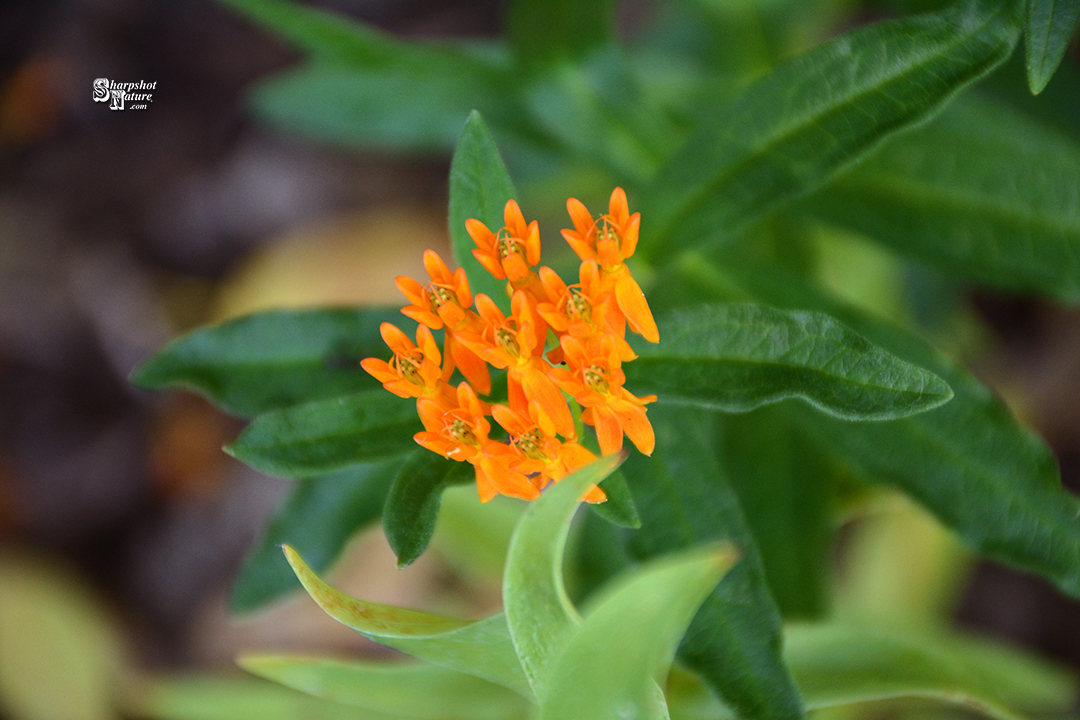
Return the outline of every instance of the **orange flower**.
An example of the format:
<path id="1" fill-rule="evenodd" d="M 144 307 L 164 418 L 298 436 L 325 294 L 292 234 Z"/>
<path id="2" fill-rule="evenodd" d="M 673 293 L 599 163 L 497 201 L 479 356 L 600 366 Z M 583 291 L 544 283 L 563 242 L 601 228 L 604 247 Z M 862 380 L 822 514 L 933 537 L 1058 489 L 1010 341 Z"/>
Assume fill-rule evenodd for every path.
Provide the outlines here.
<path id="1" fill-rule="evenodd" d="M 424 252 L 424 265 L 432 281 L 426 286 L 413 279 L 405 276 L 395 277 L 395 284 L 412 304 L 402 309 L 403 314 L 435 330 L 445 327 L 444 346 L 447 361 L 446 376 L 451 373 L 456 365 L 465 377 L 484 396 L 490 392 L 491 381 L 487 365 L 464 346 L 455 340 L 455 333 L 468 328 L 478 331 L 481 326 L 477 314 L 467 309 L 472 305 L 473 300 L 468 281 L 463 267 L 452 272 L 437 253 L 429 249 Z"/>
<path id="2" fill-rule="evenodd" d="M 629 214 L 626 196 L 623 190 L 617 187 L 612 193 L 609 203 L 609 213 L 594 220 L 584 204 L 574 198 L 567 199 L 567 208 L 574 225 L 574 230 L 562 230 L 563 236 L 583 261 L 594 260 L 600 264 L 603 290 L 613 290 L 619 310 L 624 314 L 634 331 L 654 343 L 659 341 L 658 330 L 644 295 L 624 261 L 634 254 L 639 235 L 640 213 Z"/>
<path id="3" fill-rule="evenodd" d="M 555 426 L 536 401 L 529 401 L 527 409 L 519 406 L 515 409 L 500 405 L 492 406 L 492 412 L 495 419 L 512 437 L 511 446 L 521 459 L 512 465 L 513 469 L 528 474 L 538 474 L 534 483 L 541 489 L 550 481 L 557 481 L 595 460 L 594 454 L 576 442 L 571 441 L 561 442 L 557 439 Z M 589 502 L 596 503 L 606 501 L 606 496 L 599 487 L 593 487 L 584 499 Z"/>
<path id="4" fill-rule="evenodd" d="M 463 382 L 458 386 L 454 403 L 449 408 L 427 398 L 421 398 L 417 404 L 419 414 L 426 430 L 413 436 L 418 444 L 449 459 L 471 463 L 476 471 L 478 491 L 482 502 L 487 502 L 497 493 L 529 500 L 539 497 L 539 491 L 523 473 L 510 469 L 510 464 L 518 459 L 509 445 L 488 439 L 490 425 L 485 416 L 485 407 L 468 383 Z"/>
<path id="5" fill-rule="evenodd" d="M 508 278 L 512 283 L 526 279 L 530 273 L 530 268 L 539 262 L 541 247 L 537 220 L 527 224 L 518 205 L 513 199 L 507 201 L 504 210 L 504 227 L 493 233 L 480 220 L 466 219 L 466 229 L 478 247 L 472 251 L 477 260 L 497 279 Z"/>
<path id="6" fill-rule="evenodd" d="M 368 358 L 361 361 L 361 366 L 384 385 L 387 390 L 401 397 L 426 398 L 441 400 L 449 391 L 440 365 L 441 356 L 430 329 L 423 324 L 417 327 L 417 341 L 415 345 L 400 329 L 389 323 L 383 322 L 380 327 L 381 336 L 395 354 L 389 363 L 376 358 Z"/>
<path id="7" fill-rule="evenodd" d="M 550 366 L 542 359 L 543 343 L 546 336 L 546 324 L 535 314 L 532 299 L 525 291 L 516 291 L 512 299 L 512 314 L 508 319 L 487 295 L 479 294 L 475 298 L 476 307 L 484 321 L 484 333 L 460 332 L 460 340 L 482 359 L 494 366 L 508 369 L 508 391 L 512 404 L 518 400 L 535 400 L 553 421 L 559 433 L 566 437 L 574 436 L 573 419 L 565 399 L 547 375 Z"/>
<path id="8" fill-rule="evenodd" d="M 570 335 L 564 335 L 561 342 L 568 368 L 553 368 L 550 373 L 551 379 L 563 390 L 574 397 L 585 409 L 581 420 L 595 427 L 601 451 L 606 456 L 621 450 L 624 431 L 641 453 L 651 455 L 655 445 L 654 432 L 644 410 L 645 404 L 655 401 L 655 396 L 638 398 L 624 388 L 625 375 L 621 369 L 618 352 L 611 337 L 606 335 L 584 343 Z"/>
<path id="9" fill-rule="evenodd" d="M 541 267 L 539 275 L 549 301 L 537 304 L 536 310 L 558 336 L 567 333 L 582 340 L 605 333 L 611 335 L 622 361 L 634 360 L 637 356 L 624 339 L 625 329 L 624 318 L 617 308 L 612 308 L 614 299 L 610 292 L 603 292 L 597 263 L 593 260 L 582 261 L 579 272 L 579 284 L 567 286 L 557 274 L 549 268 Z M 554 364 L 562 361 L 561 346 L 558 353 L 553 351 L 547 356 Z"/>

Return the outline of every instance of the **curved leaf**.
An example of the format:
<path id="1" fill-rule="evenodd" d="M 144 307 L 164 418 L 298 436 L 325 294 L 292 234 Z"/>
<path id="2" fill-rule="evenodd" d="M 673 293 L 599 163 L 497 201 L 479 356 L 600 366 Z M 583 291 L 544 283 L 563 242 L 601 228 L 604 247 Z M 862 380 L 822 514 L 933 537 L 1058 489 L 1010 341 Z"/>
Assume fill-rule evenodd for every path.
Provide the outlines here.
<path id="1" fill-rule="evenodd" d="M 330 616 L 374 641 L 434 664 L 481 678 L 509 688 L 531 698 L 532 692 L 515 651 L 502 613 L 475 622 L 453 619 L 418 611 L 370 603 L 350 597 L 334 589 L 321 580 L 292 548 L 284 546 L 286 557 L 309 594 Z"/>
<path id="2" fill-rule="evenodd" d="M 477 720 L 523 720 L 527 715 L 527 702 L 519 695 L 507 689 L 478 678 L 424 663 L 379 663 L 268 655 L 248 655 L 239 657 L 238 664 L 251 673 L 303 692 L 338 703 L 417 720 L 446 720 L 459 717 Z"/>
<path id="3" fill-rule="evenodd" d="M 489 130 L 479 112 L 473 111 L 469 116 L 452 158 L 449 185 L 449 230 L 454 257 L 459 266 L 465 268 L 473 295 L 485 293 L 505 311 L 509 311 L 505 280 L 497 280 L 482 266 L 472 253 L 476 246 L 466 230 L 465 221 L 470 218 L 480 220 L 494 233 L 504 226 L 504 208 L 507 201 L 516 198 L 516 191 Z"/>
<path id="4" fill-rule="evenodd" d="M 536 696 L 543 697 L 551 664 L 581 619 L 566 594 L 563 582 L 563 557 L 569 525 L 584 493 L 608 475 L 620 464 L 624 456 L 614 455 L 601 458 L 565 478 L 534 502 L 518 525 L 511 539 L 503 579 L 504 612 L 515 649 Z"/>
<path id="5" fill-rule="evenodd" d="M 643 230 L 653 238 L 638 249 L 654 261 L 672 257 L 674 249 L 715 239 L 718 234 L 735 232 L 789 199 L 819 187 L 839 171 L 856 163 L 893 135 L 929 119 L 962 88 L 979 79 L 1011 55 L 1020 31 L 1011 0 L 965 0 L 942 12 L 876 24 L 846 33 L 787 62 L 744 91 L 734 102 L 708 115 L 709 120 L 659 172 L 647 194 L 651 203 L 643 212 Z"/>
<path id="6" fill-rule="evenodd" d="M 298 481 L 271 520 L 263 535 L 249 553 L 233 585 L 229 600 L 231 611 L 235 613 L 251 612 L 301 587 L 280 550 L 281 544 L 288 544 L 303 553 L 317 572 L 323 572 L 336 560 L 350 538 L 366 526 L 378 519 L 392 484 L 404 461 L 401 456 L 387 460 L 351 466 L 335 473 Z"/>
<path id="7" fill-rule="evenodd" d="M 380 389 L 270 412 L 256 418 L 225 451 L 260 471 L 284 477 L 306 477 L 334 471 L 355 464 L 407 452 L 416 447 L 412 436 L 422 429 L 414 404 Z"/>
<path id="8" fill-rule="evenodd" d="M 806 203 L 811 212 L 885 243 L 897 251 L 984 283 L 1014 291 L 1043 293 L 1070 302 L 1080 302 L 1080 148 L 1074 142 L 995 102 L 964 100 L 924 129 L 895 141 Z"/>
<path id="9" fill-rule="evenodd" d="M 383 528 L 388 541 L 397 556 L 399 569 L 406 567 L 422 554 L 431 540 L 439 513 L 442 492 L 449 486 L 473 482 L 475 475 L 474 468 L 470 465 L 449 460 L 426 449 L 420 448 L 413 451 L 399 471 L 387 496 L 382 514 Z"/>
<path id="10" fill-rule="evenodd" d="M 588 607 L 583 624 L 571 637 L 552 670 L 547 692 L 541 697 L 540 720 L 562 720 L 566 718 L 588 718 L 598 720 L 630 718 L 655 719 L 667 717 L 662 694 L 655 692 L 655 681 L 662 680 L 681 638 L 700 604 L 724 574 L 737 562 L 738 554 L 731 547 L 724 546 L 695 550 L 656 560 L 636 569 L 607 587 Z"/>
<path id="11" fill-rule="evenodd" d="M 370 356 L 384 356 L 388 352 L 378 330 L 382 321 L 412 323 L 393 308 L 341 308 L 309 310 L 270 310 L 199 329 L 177 339 L 145 361 L 132 373 L 131 381 L 139 387 L 154 390 L 180 386 L 197 392 L 228 412 L 246 417 L 318 399 L 334 397 L 380 386 L 360 365 L 360 360 Z"/>
<path id="12" fill-rule="evenodd" d="M 891 355 L 827 315 L 808 311 L 788 311 L 748 304 L 704 305 L 679 311 L 660 324 L 661 344 L 637 343 L 638 360 L 626 365 L 627 382 L 638 391 L 656 393 L 663 402 L 698 405 L 733 412 L 742 412 L 791 397 L 801 398 L 820 410 L 846 420 L 886 420 L 922 412 L 947 402 L 953 395 L 947 384 L 934 374 Z"/>
<path id="13" fill-rule="evenodd" d="M 742 551 L 743 559 L 703 603 L 680 648 L 680 659 L 703 676 L 711 688 L 743 717 L 800 718 L 804 713 L 798 692 L 781 659 L 781 617 L 769 591 L 756 542 L 746 520 L 737 495 L 716 455 L 715 414 L 698 408 L 655 405 L 648 410 L 656 435 L 656 449 L 651 457 L 632 455 L 622 468 L 642 515 L 642 528 L 628 536 L 630 554 L 640 558 L 649 558 L 728 537 Z"/>
<path id="14" fill-rule="evenodd" d="M 1025 39 L 1028 81 L 1032 94 L 1038 94 L 1043 90 L 1060 64 L 1069 44 L 1070 39 L 1080 18 L 1080 4 L 1074 0 L 1026 0 Z"/>

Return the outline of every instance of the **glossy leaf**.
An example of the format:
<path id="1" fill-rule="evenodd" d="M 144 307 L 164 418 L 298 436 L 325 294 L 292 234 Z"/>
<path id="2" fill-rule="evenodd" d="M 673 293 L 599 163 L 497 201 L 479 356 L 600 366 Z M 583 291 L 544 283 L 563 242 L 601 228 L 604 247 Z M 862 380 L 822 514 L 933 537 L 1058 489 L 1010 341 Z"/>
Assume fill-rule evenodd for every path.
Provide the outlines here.
<path id="1" fill-rule="evenodd" d="M 297 482 L 271 520 L 263 535 L 250 552 L 234 583 L 230 597 L 230 609 L 237 614 L 256 610 L 301 587 L 280 549 L 282 544 L 288 544 L 304 555 L 317 573 L 327 570 L 355 534 L 378 519 L 392 484 L 404 461 L 402 457 L 351 466 L 337 472 Z"/>
<path id="2" fill-rule="evenodd" d="M 470 218 L 480 220 L 494 233 L 504 226 L 504 209 L 507 201 L 516 197 L 516 191 L 493 139 L 481 115 L 475 111 L 470 114 L 451 161 L 449 188 L 449 230 L 455 261 L 465 269 L 473 295 L 485 293 L 505 311 L 509 313 L 509 302 L 506 295 L 506 281 L 494 278 L 475 258 L 471 251 L 477 246 L 466 230 L 465 221 Z"/>
<path id="3" fill-rule="evenodd" d="M 792 420 L 783 407 L 764 407 L 747 414 L 716 414 L 715 452 L 736 493 L 759 550 L 770 591 L 785 619 L 819 617 L 827 611 L 832 577 L 830 570 L 833 534 L 833 499 L 841 472 L 834 459 L 826 455 Z"/>
<path id="4" fill-rule="evenodd" d="M 1038 94 L 1043 90 L 1060 64 L 1069 44 L 1070 39 L 1080 18 L 1080 3 L 1075 0 L 1026 0 L 1025 35 L 1026 59 L 1029 86 L 1033 94 Z"/>
<path id="5" fill-rule="evenodd" d="M 670 258 L 675 250 L 735 232 L 790 199 L 821 186 L 839 171 L 859 161 L 891 136 L 922 123 L 942 108 L 958 91 L 985 75 L 1011 55 L 1019 34 L 1019 23 L 1010 0 L 963 0 L 943 12 L 874 24 L 842 35 L 787 62 L 744 91 L 738 98 L 707 115 L 708 120 L 659 172 L 646 195 L 650 204 L 643 210 L 642 232 L 654 239 L 639 248 L 653 261 Z"/>
<path id="6" fill-rule="evenodd" d="M 387 496 L 382 515 L 383 528 L 388 541 L 397 556 L 399 569 L 406 567 L 422 554 L 431 540 L 439 513 L 442 492 L 449 486 L 474 482 L 475 470 L 470 464 L 451 461 L 422 447 L 411 453 L 399 471 Z"/>
<path id="7" fill-rule="evenodd" d="M 802 427 L 823 447 L 845 459 L 861 476 L 887 481 L 910 495 L 956 532 L 972 549 L 1048 578 L 1069 595 L 1080 596 L 1080 499 L 1062 489 L 1057 461 L 1042 440 L 1018 421 L 1000 399 L 966 372 L 908 332 L 843 307 L 774 266 L 765 271 L 744 266 L 723 269 L 726 297 L 735 293 L 780 306 L 822 309 L 841 319 L 876 344 L 909 361 L 930 369 L 946 380 L 956 394 L 951 402 L 922 414 L 883 423 L 844 423 L 793 405 L 789 409 Z M 679 279 L 704 294 L 711 286 L 697 282 L 698 269 Z"/>
<path id="8" fill-rule="evenodd" d="M 391 716 L 323 700 L 261 679 L 220 675 L 178 675 L 142 679 L 128 685 L 122 701 L 125 716 L 163 720 L 407 720 L 398 716 Z"/>
<path id="9" fill-rule="evenodd" d="M 144 362 L 133 373 L 130 380 L 139 387 L 156 390 L 180 386 L 197 392 L 228 412 L 246 417 L 310 401 L 343 395 L 380 386 L 358 363 L 366 357 L 386 357 L 390 354 L 378 331 L 382 321 L 412 323 L 393 308 L 343 308 L 310 310 L 271 310 L 199 329 L 177 339 Z"/>
<path id="10" fill-rule="evenodd" d="M 622 460 L 622 456 L 615 455 L 602 458 L 570 475 L 548 490 L 530 506 L 511 538 L 503 580 L 503 598 L 506 621 L 518 656 L 536 696 L 542 698 L 546 690 L 552 663 L 581 620 L 566 593 L 563 581 L 563 556 L 570 523 L 585 493 L 613 471 Z"/>
<path id="11" fill-rule="evenodd" d="M 413 400 L 400 398 L 381 389 L 332 399 L 314 402 L 258 416 L 233 443 L 225 448 L 228 453 L 257 469 L 272 475 L 288 477 L 306 477 L 335 471 L 350 465 L 404 453 L 416 447 L 412 436 L 422 429 Z"/>
<path id="12" fill-rule="evenodd" d="M 249 655 L 239 658 L 240 666 L 256 675 L 329 701 L 415 720 L 449 720 L 453 718 L 469 718 L 473 720 L 524 720 L 527 714 L 527 700 L 510 690 L 478 678 L 424 663 L 381 663 L 267 655 Z"/>
<path id="13" fill-rule="evenodd" d="M 1068 711 L 1076 696 L 1076 677 L 1000 644 L 969 640 L 946 633 L 932 637 L 908 632 L 902 636 L 875 629 L 837 624 L 790 626 L 785 632 L 785 658 L 809 709 L 816 710 L 891 699 L 925 699 L 958 705 L 1000 720 L 1015 720 L 1026 712 L 1043 714 Z M 717 720 L 735 716 L 706 694 L 705 688 L 693 678 L 679 674 L 668 687 L 673 720 Z"/>
<path id="14" fill-rule="evenodd" d="M 886 420 L 922 412 L 947 402 L 952 394 L 947 384 L 938 377 L 875 346 L 828 315 L 809 311 L 787 311 L 750 304 L 704 305 L 676 312 L 659 324 L 662 341 L 659 345 L 637 343 L 638 359 L 626 365 L 627 384 L 638 393 L 656 393 L 663 402 L 698 405 L 733 412 L 743 412 L 788 398 L 800 398 L 824 412 L 846 420 Z"/>
<path id="15" fill-rule="evenodd" d="M 711 688 L 743 717 L 802 718 L 802 703 L 781 658 L 781 618 L 769 590 L 756 544 L 732 484 L 715 455 L 715 414 L 698 408 L 654 405 L 647 411 L 656 433 L 656 449 L 651 457 L 633 454 L 621 469 L 639 506 L 643 527 L 629 536 L 630 554 L 646 559 L 721 539 L 732 541 L 744 557 L 703 603 L 680 648 L 680 659 L 703 676 Z"/>
<path id="16" fill-rule="evenodd" d="M 370 603 L 350 597 L 334 589 L 321 580 L 292 548 L 284 546 L 286 557 L 309 594 L 330 616 L 374 641 L 434 664 L 481 678 L 514 690 L 526 697 L 531 697 L 532 693 L 516 654 L 502 613 L 474 622 L 453 619 L 418 611 Z"/>
<path id="17" fill-rule="evenodd" d="M 541 697 L 540 720 L 560 720 L 573 717 L 600 720 L 631 718 L 655 720 L 667 717 L 666 705 L 654 682 L 663 680 L 681 638 L 698 607 L 720 579 L 738 561 L 738 553 L 730 547 L 710 548 L 694 550 L 656 560 L 636 569 L 607 588 L 588 606 L 582 626 L 569 640 L 553 669 L 547 692 Z"/>
<path id="18" fill-rule="evenodd" d="M 810 210 L 837 224 L 850 227 L 901 252 L 966 277 L 1012 291 L 1044 293 L 1070 302 L 1080 302 L 1080 145 L 994 102 L 961 101 L 930 125 L 891 144 L 807 203 Z"/>

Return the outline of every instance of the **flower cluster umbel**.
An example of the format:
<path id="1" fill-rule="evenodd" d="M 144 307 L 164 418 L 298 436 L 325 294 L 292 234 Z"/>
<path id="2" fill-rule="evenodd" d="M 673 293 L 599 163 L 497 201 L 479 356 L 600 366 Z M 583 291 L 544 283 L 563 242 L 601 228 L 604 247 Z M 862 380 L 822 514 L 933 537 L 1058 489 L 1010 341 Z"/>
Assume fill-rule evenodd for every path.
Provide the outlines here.
<path id="1" fill-rule="evenodd" d="M 624 191 L 617 187 L 610 197 L 609 212 L 594 219 L 582 203 L 572 198 L 566 203 L 574 228 L 561 233 L 581 259 L 578 284 L 568 285 L 549 267 L 540 267 L 540 239 L 537 221 L 527 223 L 516 201 L 506 202 L 503 227 L 494 232 L 476 219 L 467 219 L 465 227 L 477 246 L 472 254 L 496 279 L 505 280 L 512 313 L 506 317 L 491 298 L 481 293 L 473 297 L 463 268 L 451 271 L 437 253 L 427 249 L 423 259 L 430 280 L 426 285 L 407 277 L 396 277 L 396 285 L 410 302 L 401 312 L 419 323 L 415 343 L 393 324 L 383 323 L 380 332 L 394 354 L 389 362 L 374 358 L 362 360 L 362 367 L 400 397 L 417 398 L 417 409 L 425 429 L 414 437 L 419 444 L 452 460 L 469 462 L 475 467 L 479 496 L 485 503 L 497 494 L 533 500 L 550 481 L 557 481 L 596 458 L 579 441 L 567 394 L 582 408 L 581 421 L 594 427 L 601 452 L 606 456 L 622 449 L 624 433 L 642 453 L 651 454 L 656 440 L 644 408 L 655 396 L 638 398 L 624 388 L 625 376 L 620 365 L 637 357 L 625 340 L 626 325 L 650 341 L 659 342 L 658 331 L 646 300 L 624 261 L 636 251 L 641 214 L 630 214 Z M 479 398 L 491 392 L 490 366 L 507 371 L 508 404 L 490 405 Z M 490 417 L 509 435 L 508 442 L 492 439 Z M 455 368 L 466 378 L 455 388 L 448 382 Z M 544 352 L 549 329 L 558 340 L 558 346 Z M 596 487 L 584 499 L 602 502 L 605 494 Z M 441 352 L 431 330 L 445 333 Z"/>

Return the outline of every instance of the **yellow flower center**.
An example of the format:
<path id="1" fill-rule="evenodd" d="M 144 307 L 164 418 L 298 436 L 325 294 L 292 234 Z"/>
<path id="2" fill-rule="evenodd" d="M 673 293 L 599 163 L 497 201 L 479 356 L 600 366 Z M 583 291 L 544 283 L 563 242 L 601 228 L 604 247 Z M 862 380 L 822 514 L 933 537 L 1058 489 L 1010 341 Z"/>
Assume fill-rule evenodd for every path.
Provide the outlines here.
<path id="1" fill-rule="evenodd" d="M 586 385 L 592 390 L 604 395 L 610 394 L 610 387 L 604 370 L 601 366 L 593 364 L 584 370 L 584 377 Z"/>
<path id="2" fill-rule="evenodd" d="M 591 322 L 592 305 L 588 299 L 582 292 L 581 288 L 574 286 L 569 288 L 569 297 L 567 301 L 567 305 L 568 313 L 576 316 L 586 322 Z"/>
<path id="3" fill-rule="evenodd" d="M 521 349 L 519 344 L 513 331 L 505 327 L 501 327 L 496 330 L 496 338 L 501 348 L 510 355 L 515 358 L 520 358 Z"/>
<path id="4" fill-rule="evenodd" d="M 455 419 L 448 428 L 448 432 L 456 441 L 472 446 L 478 446 L 478 441 L 473 431 L 469 425 L 460 419 Z"/>
<path id="5" fill-rule="evenodd" d="M 542 450 L 542 437 L 538 429 L 535 428 L 513 441 L 515 445 L 527 458 L 547 461 L 548 457 Z"/>
<path id="6" fill-rule="evenodd" d="M 496 251 L 501 262 L 512 253 L 516 253 L 524 260 L 526 260 L 526 253 L 523 245 L 513 238 L 500 235 L 506 229 L 504 228 L 497 239 L 496 244 Z"/>
<path id="7" fill-rule="evenodd" d="M 426 385 L 424 380 L 416 364 L 410 357 L 398 356 L 398 368 L 405 379 L 414 384 L 422 387 Z"/>
<path id="8" fill-rule="evenodd" d="M 432 306 L 437 310 L 448 301 L 458 305 L 458 300 L 454 292 L 446 288 L 436 285 L 430 285 L 429 297 Z"/>

